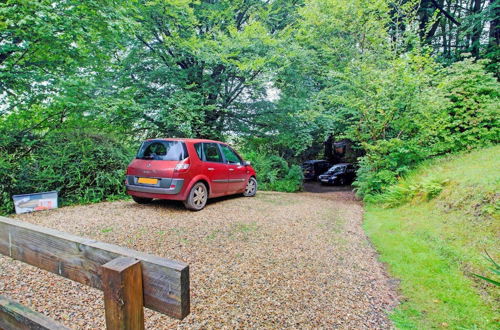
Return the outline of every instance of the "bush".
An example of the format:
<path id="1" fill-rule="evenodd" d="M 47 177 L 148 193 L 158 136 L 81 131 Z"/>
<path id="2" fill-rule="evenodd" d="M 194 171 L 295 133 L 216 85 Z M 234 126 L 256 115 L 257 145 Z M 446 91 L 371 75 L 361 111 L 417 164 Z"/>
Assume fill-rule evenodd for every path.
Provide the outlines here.
<path id="1" fill-rule="evenodd" d="M 289 165 L 285 159 L 276 155 L 269 155 L 265 153 L 261 153 L 256 151 L 250 151 L 245 153 L 244 154 L 244 158 L 252 163 L 252 165 L 256 171 L 259 187 L 262 190 L 270 190 L 286 192 L 293 192 L 301 190 L 303 177 L 301 168 L 297 165 Z"/>
<path id="2" fill-rule="evenodd" d="M 0 214 L 6 214 L 11 212 L 14 208 L 12 199 L 12 195 L 20 193 L 17 186 L 18 178 L 20 171 L 26 161 L 25 159 L 19 159 L 16 154 L 11 154 L 5 151 L 0 149 Z"/>
<path id="3" fill-rule="evenodd" d="M 426 149 L 420 147 L 416 144 L 398 139 L 392 139 L 390 140 L 383 140 L 377 141 L 375 145 L 370 146 L 366 146 L 367 154 L 360 159 L 357 175 L 357 180 L 352 184 L 356 187 L 358 195 L 362 196 L 366 199 L 370 199 L 375 194 L 384 192 L 387 187 L 396 183 L 398 179 L 410 171 L 413 166 L 424 159 L 427 155 Z"/>
<path id="4" fill-rule="evenodd" d="M 463 61 L 455 63 L 445 70 L 445 75 L 442 82 L 438 87 L 443 93 L 448 102 L 443 110 L 446 116 L 439 130 L 434 133 L 438 140 L 434 147 L 436 153 L 457 152 L 466 150 L 476 147 L 484 147 L 500 141 L 500 128 L 499 109 L 500 85 L 492 74 L 485 71 L 484 67 L 487 61 L 479 61 L 475 62 L 470 58 Z"/>
<path id="5" fill-rule="evenodd" d="M 390 208 L 400 206 L 413 200 L 424 201 L 429 201 L 435 198 L 443 191 L 444 187 L 448 184 L 448 180 L 443 180 L 435 179 L 413 184 L 403 179 L 396 185 L 390 186 L 385 193 L 369 197 L 369 201 L 372 202 L 379 203 L 386 207 Z"/>
<path id="6" fill-rule="evenodd" d="M 500 86 L 494 77 L 483 69 L 486 62 L 467 59 L 437 72 L 421 72 L 415 68 L 413 64 L 408 66 L 408 71 L 420 79 L 398 80 L 390 75 L 389 84 L 380 91 L 396 89 L 393 85 L 402 85 L 402 93 L 395 96 L 384 92 L 376 92 L 382 95 L 379 103 L 388 107 L 383 111 L 377 111 L 376 104 L 368 111 L 370 115 L 357 130 L 362 133 L 360 141 L 365 149 L 366 155 L 360 159 L 358 177 L 354 185 L 357 189 L 357 194 L 367 200 L 372 199 L 374 195 L 385 192 L 387 187 L 396 183 L 398 179 L 425 159 L 452 152 L 458 152 L 499 143 L 500 137 L 500 127 L 498 106 L 500 91 Z M 381 135 L 373 134 L 376 130 L 379 120 L 383 129 Z M 391 121 L 387 121 L 387 115 L 392 112 L 393 116 Z M 433 80 L 439 81 L 437 85 L 431 84 Z M 407 193 L 394 190 L 394 194 Z M 369 95 L 359 103 L 364 104 Z M 420 81 L 416 89 L 414 81 Z M 408 91 L 404 88 L 404 84 L 408 84 Z M 402 77 L 408 74 L 403 70 Z M 409 93 L 411 98 L 403 97 Z"/>
<path id="7" fill-rule="evenodd" d="M 13 208 L 11 197 L 16 194 L 58 190 L 61 204 L 66 205 L 70 204 L 96 202 L 125 195 L 123 180 L 126 167 L 132 155 L 128 148 L 110 136 L 99 133 L 72 130 L 70 131 L 54 131 L 41 138 L 37 139 L 36 145 L 26 151 L 11 155 L 4 152 L 0 165 L 0 174 L 2 178 L 0 185 L 2 190 L 0 211 L 4 213 L 12 212 Z"/>

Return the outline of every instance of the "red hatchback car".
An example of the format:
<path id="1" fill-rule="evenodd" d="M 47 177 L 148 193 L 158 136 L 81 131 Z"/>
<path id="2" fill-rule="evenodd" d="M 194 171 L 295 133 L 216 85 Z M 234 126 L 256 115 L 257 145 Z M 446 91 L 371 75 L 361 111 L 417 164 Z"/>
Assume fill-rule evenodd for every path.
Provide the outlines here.
<path id="1" fill-rule="evenodd" d="M 256 171 L 246 162 L 229 146 L 223 142 L 201 139 L 151 139 L 143 142 L 135 158 L 127 168 L 126 185 L 127 193 L 132 196 L 135 202 L 142 204 L 151 202 L 154 198 L 183 201 L 187 209 L 198 211 L 205 207 L 208 198 L 216 197 L 240 193 L 248 197 L 256 196 L 257 188 Z"/>

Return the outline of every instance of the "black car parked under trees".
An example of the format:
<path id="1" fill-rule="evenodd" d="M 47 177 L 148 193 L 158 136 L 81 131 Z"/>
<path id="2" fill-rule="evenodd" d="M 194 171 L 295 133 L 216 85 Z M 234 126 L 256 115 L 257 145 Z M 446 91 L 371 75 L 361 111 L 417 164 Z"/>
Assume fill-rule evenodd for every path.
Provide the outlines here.
<path id="1" fill-rule="evenodd" d="M 342 185 L 349 184 L 353 182 L 355 178 L 355 169 L 353 165 L 348 163 L 337 164 L 332 166 L 328 171 L 318 177 L 321 184 L 335 184 Z"/>
<path id="2" fill-rule="evenodd" d="M 330 162 L 323 160 L 307 160 L 309 161 L 305 161 L 302 165 L 303 175 L 305 180 L 314 180 L 318 178 L 318 176 L 326 172 L 332 165 Z"/>

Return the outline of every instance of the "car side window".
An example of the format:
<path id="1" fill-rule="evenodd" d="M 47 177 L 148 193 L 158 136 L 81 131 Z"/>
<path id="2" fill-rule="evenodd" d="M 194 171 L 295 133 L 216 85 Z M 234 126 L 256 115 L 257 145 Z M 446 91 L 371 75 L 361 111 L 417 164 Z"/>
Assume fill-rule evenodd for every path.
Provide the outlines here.
<path id="1" fill-rule="evenodd" d="M 241 164 L 242 160 L 240 158 L 229 146 L 220 144 L 222 151 L 222 152 L 224 156 L 227 163 L 230 164 Z"/>
<path id="2" fill-rule="evenodd" d="M 195 148 L 197 155 L 200 160 L 203 160 L 203 154 L 202 143 L 197 143 L 193 146 L 195 146 Z"/>
<path id="3" fill-rule="evenodd" d="M 203 143 L 203 149 L 205 158 L 204 160 L 208 162 L 215 162 L 222 163 L 223 161 L 221 153 L 220 153 L 218 145 L 215 143 Z"/>

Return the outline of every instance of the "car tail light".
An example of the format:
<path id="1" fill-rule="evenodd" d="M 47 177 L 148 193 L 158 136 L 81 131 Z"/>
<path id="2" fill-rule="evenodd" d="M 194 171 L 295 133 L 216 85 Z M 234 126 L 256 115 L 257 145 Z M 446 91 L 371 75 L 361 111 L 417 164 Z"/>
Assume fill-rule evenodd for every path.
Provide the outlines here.
<path id="1" fill-rule="evenodd" d="M 180 172 L 185 172 L 189 169 L 190 165 L 189 158 L 187 158 L 182 162 L 180 163 L 175 166 L 175 171 Z"/>

